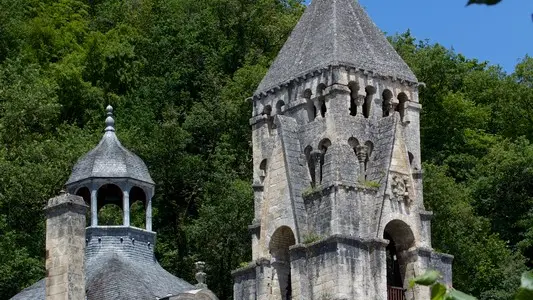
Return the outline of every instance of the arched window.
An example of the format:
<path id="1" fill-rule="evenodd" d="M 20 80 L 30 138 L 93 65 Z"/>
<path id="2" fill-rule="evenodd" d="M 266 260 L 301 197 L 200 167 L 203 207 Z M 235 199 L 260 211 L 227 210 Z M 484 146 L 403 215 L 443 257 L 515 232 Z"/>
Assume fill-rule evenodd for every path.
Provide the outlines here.
<path id="1" fill-rule="evenodd" d="M 356 150 L 357 146 L 359 146 L 360 145 L 358 140 L 354 137 L 350 137 L 348 141 L 348 143 L 353 150 L 355 154 L 357 154 Z"/>
<path id="2" fill-rule="evenodd" d="M 136 227 L 141 228 L 145 228 L 146 212 L 146 204 L 147 198 L 144 190 L 138 187 L 133 187 L 130 191 L 130 225 Z"/>
<path id="3" fill-rule="evenodd" d="M 315 164 L 314 159 L 312 156 L 313 149 L 310 145 L 306 147 L 304 151 L 305 154 L 308 167 L 311 180 L 311 186 L 314 188 L 316 184 Z"/>
<path id="4" fill-rule="evenodd" d="M 318 104 L 320 108 L 320 113 L 323 118 L 325 117 L 327 110 L 326 103 L 326 99 L 324 95 L 323 95 L 325 88 L 326 90 L 326 85 L 322 83 L 318 85 L 317 90 L 318 100 Z"/>
<path id="5" fill-rule="evenodd" d="M 414 155 L 410 152 L 408 152 L 409 162 L 411 167 L 413 167 L 414 157 Z"/>
<path id="6" fill-rule="evenodd" d="M 86 203 L 89 207 L 91 204 L 91 194 L 90 190 L 86 187 L 81 187 L 83 188 L 79 188 L 76 192 L 75 195 L 80 196 L 84 199 L 85 205 Z M 86 226 L 90 226 L 91 222 L 91 211 L 89 208 L 86 213 Z"/>
<path id="7" fill-rule="evenodd" d="M 272 113 L 272 108 L 270 105 L 266 105 L 263 111 L 263 115 L 267 116 L 266 117 L 267 124 L 269 133 L 271 133 L 273 128 L 273 119 L 271 115 Z"/>
<path id="8" fill-rule="evenodd" d="M 280 115 L 282 115 L 284 110 L 285 102 L 281 100 L 279 100 L 276 104 L 276 113 Z"/>
<path id="9" fill-rule="evenodd" d="M 108 203 L 101 207 L 98 213 L 98 223 L 99 225 L 110 226 L 118 226 L 123 225 L 122 210 L 120 206 L 116 204 L 112 203 Z"/>
<path id="10" fill-rule="evenodd" d="M 352 116 L 356 116 L 357 114 L 357 100 L 359 88 L 359 86 L 356 82 L 352 81 L 350 82 L 349 82 L 348 86 L 351 92 L 350 95 L 350 115 Z"/>
<path id="11" fill-rule="evenodd" d="M 292 298 L 291 275 L 289 248 L 290 246 L 295 245 L 296 241 L 292 230 L 286 226 L 282 226 L 275 231 L 270 239 L 269 248 L 272 259 L 271 258 L 273 269 L 274 267 L 272 278 L 271 292 L 275 299 L 289 300 Z"/>
<path id="12" fill-rule="evenodd" d="M 314 121 L 317 115 L 316 107 L 315 106 L 311 98 L 312 98 L 312 93 L 310 89 L 306 89 L 303 94 L 303 96 L 306 101 L 306 108 L 308 116 L 308 121 L 310 122 Z"/>
<path id="13" fill-rule="evenodd" d="M 387 89 L 383 91 L 382 96 L 383 102 L 382 107 L 383 117 L 385 117 L 389 116 L 391 111 L 393 94 L 392 93 L 390 90 Z"/>
<path id="14" fill-rule="evenodd" d="M 105 184 L 98 189 L 97 194 L 98 223 L 102 225 L 123 225 L 123 213 L 122 209 L 123 201 L 123 193 L 121 189 L 117 185 L 111 184 Z"/>
<path id="15" fill-rule="evenodd" d="M 400 299 L 405 299 L 405 289 L 408 285 L 408 280 L 414 276 L 414 265 L 409 259 L 408 250 L 415 246 L 415 239 L 411 228 L 404 222 L 400 220 L 393 220 L 386 225 L 383 238 L 389 240 L 389 244 L 386 249 L 386 262 L 387 282 L 389 299 L 393 299 L 392 297 L 397 296 L 402 297 Z"/>
<path id="16" fill-rule="evenodd" d="M 368 86 L 365 88 L 366 94 L 363 106 L 363 114 L 365 118 L 369 118 L 371 114 L 371 107 L 373 96 L 376 92 L 376 89 L 372 86 Z"/>
<path id="17" fill-rule="evenodd" d="M 400 93 L 398 96 L 399 103 L 397 107 L 396 106 L 396 111 L 398 111 L 400 115 L 402 121 L 404 120 L 405 112 L 405 110 L 407 103 L 409 100 L 406 94 L 404 93 Z"/>
<path id="18" fill-rule="evenodd" d="M 86 187 L 82 187 L 76 191 L 75 195 L 80 196 L 84 199 L 84 202 L 88 205 L 90 205 L 91 194 L 89 189 Z"/>
<path id="19" fill-rule="evenodd" d="M 365 144 L 367 153 L 366 154 L 366 158 L 364 164 L 365 179 L 368 179 L 368 170 L 370 158 L 372 157 L 373 150 L 374 146 L 372 142 L 370 141 L 366 141 Z"/>
<path id="20" fill-rule="evenodd" d="M 331 145 L 331 142 L 328 138 L 324 139 L 319 143 L 319 149 L 321 153 L 320 160 L 320 181 L 322 184 L 324 173 L 324 166 L 326 158 L 326 154 L 328 149 Z"/>
<path id="21" fill-rule="evenodd" d="M 267 172 L 267 159 L 263 159 L 260 164 L 259 169 L 259 178 L 261 183 L 263 183 L 265 178 L 266 178 Z"/>

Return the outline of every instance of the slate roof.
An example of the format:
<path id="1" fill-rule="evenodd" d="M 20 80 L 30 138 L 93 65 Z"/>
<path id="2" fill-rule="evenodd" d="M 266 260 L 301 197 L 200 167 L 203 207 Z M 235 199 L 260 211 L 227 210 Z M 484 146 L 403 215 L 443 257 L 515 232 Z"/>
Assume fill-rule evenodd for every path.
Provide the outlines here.
<path id="1" fill-rule="evenodd" d="M 129 178 L 152 184 L 154 183 L 144 162 L 136 155 L 124 147 L 120 142 L 115 134 L 114 121 L 112 117 L 112 107 L 108 106 L 108 117 L 106 121 L 107 126 L 104 135 L 98 145 L 84 156 L 78 160 L 66 184 L 67 186 L 74 183 L 87 179 L 96 178 Z"/>
<path id="2" fill-rule="evenodd" d="M 288 82 L 291 80 L 320 69 L 340 65 L 371 71 L 383 76 L 390 76 L 414 82 L 418 82 L 415 75 L 390 44 L 383 33 L 376 26 L 356 0 L 313 0 L 301 18 L 256 91 L 255 96 Z"/>
<path id="3" fill-rule="evenodd" d="M 131 227 L 97 228 L 87 228 L 88 245 L 86 251 L 86 290 L 87 300 L 102 300 L 121 299 L 141 300 L 161 298 L 170 294 L 175 295 L 198 288 L 164 270 L 156 260 L 153 254 L 153 248 L 156 234 Z M 44 279 L 25 289 L 10 300 L 45 300 L 45 281 Z M 133 243 L 131 237 L 136 237 Z"/>

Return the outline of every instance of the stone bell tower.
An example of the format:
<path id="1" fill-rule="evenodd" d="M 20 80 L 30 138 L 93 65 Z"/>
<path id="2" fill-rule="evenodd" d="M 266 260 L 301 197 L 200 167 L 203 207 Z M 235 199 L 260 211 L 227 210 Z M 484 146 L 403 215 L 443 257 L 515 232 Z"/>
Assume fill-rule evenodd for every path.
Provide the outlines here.
<path id="1" fill-rule="evenodd" d="M 435 252 L 431 246 L 431 213 L 425 210 L 423 202 L 419 118 L 421 107 L 419 103 L 417 78 L 355 0 L 314 0 L 309 6 L 253 96 L 253 114 L 250 121 L 253 131 L 255 218 L 249 228 L 252 238 L 253 260 L 249 265 L 234 272 L 234 299 L 280 299 L 429 299 L 429 289 L 423 288 L 407 289 L 409 279 L 433 268 L 441 271 L 445 283 L 451 284 L 451 268 L 452 256 Z"/>

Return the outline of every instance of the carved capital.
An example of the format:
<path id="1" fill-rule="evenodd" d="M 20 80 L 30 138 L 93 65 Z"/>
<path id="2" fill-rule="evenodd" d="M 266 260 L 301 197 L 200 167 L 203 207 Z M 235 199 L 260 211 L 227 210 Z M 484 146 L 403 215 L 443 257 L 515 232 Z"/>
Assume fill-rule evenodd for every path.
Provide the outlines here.
<path id="1" fill-rule="evenodd" d="M 356 154 L 358 159 L 360 163 L 364 163 L 366 161 L 368 154 L 368 150 L 369 152 L 368 146 L 364 145 L 360 145 L 356 146 Z"/>
<path id="2" fill-rule="evenodd" d="M 357 107 L 359 107 L 363 106 L 363 103 L 364 105 L 366 95 L 364 94 L 359 94 L 355 97 L 354 101 Z"/>

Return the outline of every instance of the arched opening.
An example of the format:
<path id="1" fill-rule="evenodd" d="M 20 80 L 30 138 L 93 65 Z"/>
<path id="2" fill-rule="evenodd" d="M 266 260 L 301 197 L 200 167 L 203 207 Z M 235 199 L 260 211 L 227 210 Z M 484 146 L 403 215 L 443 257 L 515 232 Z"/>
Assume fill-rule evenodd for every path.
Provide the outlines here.
<path id="1" fill-rule="evenodd" d="M 295 244 L 295 238 L 292 230 L 286 226 L 282 226 L 276 230 L 272 236 L 269 244 L 269 248 L 272 259 L 273 272 L 272 279 L 271 299 L 282 300 L 288 300 L 292 298 L 291 273 L 289 247 Z"/>
<path id="2" fill-rule="evenodd" d="M 390 115 L 392 103 L 393 94 L 392 93 L 390 90 L 387 89 L 383 91 L 382 96 L 383 104 L 382 102 L 382 107 L 383 117 L 387 117 Z"/>
<path id="3" fill-rule="evenodd" d="M 282 115 L 284 110 L 285 102 L 281 100 L 279 100 L 276 104 L 276 113 L 280 115 Z"/>
<path id="4" fill-rule="evenodd" d="M 369 179 L 368 178 L 368 170 L 370 158 L 371 158 L 374 146 L 372 142 L 371 141 L 367 141 L 366 143 L 365 141 L 366 151 L 366 157 L 364 161 L 364 168 L 365 180 Z"/>
<path id="5" fill-rule="evenodd" d="M 263 115 L 266 116 L 266 119 L 269 133 L 271 133 L 271 132 L 273 128 L 273 119 L 271 115 L 272 113 L 272 109 L 271 105 L 266 105 L 263 111 Z"/>
<path id="6" fill-rule="evenodd" d="M 139 201 L 136 201 L 131 205 L 130 210 L 130 222 L 131 226 L 139 228 L 145 228 L 145 206 L 143 202 Z"/>
<path id="7" fill-rule="evenodd" d="M 143 189 L 137 187 L 133 187 L 130 191 L 130 225 L 136 227 L 141 228 L 145 228 L 146 214 L 146 203 L 147 199 L 146 194 Z"/>
<path id="8" fill-rule="evenodd" d="M 376 92 L 376 89 L 372 86 L 368 86 L 365 88 L 366 94 L 363 105 L 363 114 L 365 118 L 369 118 L 369 117 L 371 114 L 371 107 L 373 96 Z"/>
<path id="9" fill-rule="evenodd" d="M 117 226 L 122 225 L 123 220 L 122 215 L 122 210 L 120 206 L 116 204 L 112 203 L 108 203 L 101 207 L 98 212 L 98 223 L 99 225 L 108 226 Z"/>
<path id="10" fill-rule="evenodd" d="M 348 140 L 349 147 L 350 146 L 353 150 L 356 155 L 357 155 L 357 149 L 356 151 L 357 146 L 361 145 L 360 144 L 358 140 L 354 137 L 350 137 Z"/>
<path id="11" fill-rule="evenodd" d="M 323 84 L 319 84 L 317 88 L 317 95 L 319 95 L 318 100 L 318 105 L 319 103 L 321 117 L 325 117 L 327 110 L 326 103 L 326 99 L 324 95 L 323 95 L 325 88 L 326 90 L 326 85 L 322 83 Z"/>
<path id="12" fill-rule="evenodd" d="M 411 228 L 404 222 L 400 220 L 393 220 L 386 225 L 383 237 L 389 241 L 389 244 L 386 248 L 386 264 L 388 295 L 388 299 L 405 299 L 405 289 L 408 285 L 408 280 L 414 276 L 414 268 L 413 264 L 410 260 L 408 253 L 409 249 L 415 246 L 415 239 Z"/>
<path id="13" fill-rule="evenodd" d="M 91 203 L 91 194 L 90 190 L 86 187 L 81 187 L 83 188 L 79 188 L 75 193 L 75 195 L 82 197 L 86 205 L 87 204 L 89 207 Z M 86 226 L 90 226 L 91 222 L 91 209 L 88 209 L 86 213 Z"/>
<path id="14" fill-rule="evenodd" d="M 91 195 L 90 190 L 86 187 L 82 187 L 76 191 L 75 195 L 80 196 L 84 199 L 85 204 L 90 205 Z"/>
<path id="15" fill-rule="evenodd" d="M 410 152 L 408 152 L 409 162 L 411 167 L 413 167 L 414 157 L 414 155 Z"/>
<path id="16" fill-rule="evenodd" d="M 350 81 L 352 82 L 349 82 L 348 86 L 351 92 L 350 95 L 350 115 L 352 116 L 356 116 L 357 114 L 357 103 L 356 103 L 358 95 L 359 86 L 356 82 Z"/>
<path id="17" fill-rule="evenodd" d="M 331 145 L 331 142 L 328 138 L 324 139 L 319 143 L 319 149 L 321 154 L 320 157 L 320 181 L 322 184 L 324 173 L 324 167 L 326 158 L 326 154 L 328 149 Z"/>
<path id="18" fill-rule="evenodd" d="M 263 159 L 260 164 L 259 169 L 259 178 L 261 183 L 263 183 L 266 177 L 267 173 L 267 159 Z"/>
<path id="19" fill-rule="evenodd" d="M 400 93 L 398 96 L 399 103 L 397 107 L 396 106 L 396 111 L 398 111 L 401 119 L 403 122 L 405 114 L 405 110 L 407 103 L 409 100 L 406 94 L 404 93 Z"/>
<path id="20" fill-rule="evenodd" d="M 312 100 L 311 101 L 312 93 L 310 89 L 306 89 L 303 94 L 303 96 L 306 100 L 306 109 L 308 116 L 308 122 L 312 122 L 316 118 L 317 114 L 316 108 Z"/>
<path id="21" fill-rule="evenodd" d="M 320 112 L 321 110 L 321 116 L 324 118 L 326 114 L 327 110 L 327 109 L 325 101 L 325 97 L 321 97 L 320 99 L 321 107 Z"/>
<path id="22" fill-rule="evenodd" d="M 112 184 L 105 184 L 99 188 L 97 192 L 97 196 L 98 224 L 105 225 L 123 225 L 123 216 L 122 212 L 123 198 L 123 193 L 120 187 L 116 185 Z M 111 205 L 105 209 L 102 209 L 109 205 Z"/>
<path id="23" fill-rule="evenodd" d="M 311 182 L 311 186 L 314 188 L 316 184 L 315 164 L 314 159 L 312 156 L 312 153 L 313 149 L 309 144 L 304 150 L 309 171 Z"/>

